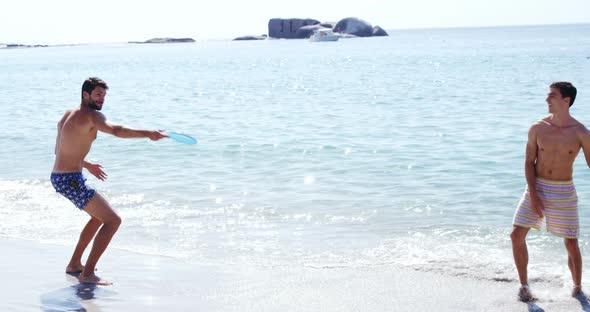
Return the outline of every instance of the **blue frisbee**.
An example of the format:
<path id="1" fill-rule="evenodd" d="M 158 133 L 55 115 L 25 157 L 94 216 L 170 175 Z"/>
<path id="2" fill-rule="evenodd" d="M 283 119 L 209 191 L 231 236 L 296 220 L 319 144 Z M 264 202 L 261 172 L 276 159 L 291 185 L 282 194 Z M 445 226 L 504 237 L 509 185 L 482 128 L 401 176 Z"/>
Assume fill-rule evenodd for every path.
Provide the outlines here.
<path id="1" fill-rule="evenodd" d="M 170 137 L 169 138 L 175 141 L 180 143 L 192 145 L 197 143 L 197 140 L 191 136 L 190 136 L 186 134 L 174 132 L 170 132 L 166 134 Z"/>

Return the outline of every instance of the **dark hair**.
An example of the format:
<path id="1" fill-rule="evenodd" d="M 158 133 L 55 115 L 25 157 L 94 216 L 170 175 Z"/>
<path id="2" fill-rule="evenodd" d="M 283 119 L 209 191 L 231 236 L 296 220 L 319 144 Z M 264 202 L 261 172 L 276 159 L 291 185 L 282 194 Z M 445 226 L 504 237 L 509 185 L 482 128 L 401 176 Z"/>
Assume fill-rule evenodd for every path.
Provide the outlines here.
<path id="1" fill-rule="evenodd" d="M 97 77 L 89 77 L 89 78 L 85 80 L 82 86 L 82 98 L 83 96 L 83 92 L 88 92 L 90 95 L 96 87 L 101 87 L 105 89 L 106 90 L 108 90 L 108 87 L 106 83 L 101 79 Z"/>
<path id="2" fill-rule="evenodd" d="M 577 89 L 569 82 L 555 82 L 550 85 L 551 88 L 555 88 L 558 89 L 561 94 L 563 98 L 569 97 L 570 101 L 569 106 L 571 107 L 573 104 L 575 100 L 577 93 Z"/>

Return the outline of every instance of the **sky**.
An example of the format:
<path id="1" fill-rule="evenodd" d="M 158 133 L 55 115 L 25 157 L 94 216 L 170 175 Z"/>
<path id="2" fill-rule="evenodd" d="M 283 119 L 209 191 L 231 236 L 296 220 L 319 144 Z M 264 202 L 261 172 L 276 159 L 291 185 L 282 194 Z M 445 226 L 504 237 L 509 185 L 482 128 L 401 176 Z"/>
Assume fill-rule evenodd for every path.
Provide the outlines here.
<path id="1" fill-rule="evenodd" d="M 232 39 L 239 36 L 267 34 L 269 18 L 312 18 L 324 22 L 335 22 L 346 17 L 357 17 L 388 30 L 422 28 L 471 27 L 490 26 L 590 23 L 590 0 L 386 0 L 342 0 L 338 1 L 306 0 L 293 1 L 267 0 L 230 1 L 226 0 L 199 1 L 195 0 L 162 0 L 158 1 L 116 0 L 85 1 L 65 0 L 3 0 L 0 12 L 0 43 L 43 44 L 100 43 L 142 41 L 157 37 L 190 37 L 196 40 L 207 39 Z"/>

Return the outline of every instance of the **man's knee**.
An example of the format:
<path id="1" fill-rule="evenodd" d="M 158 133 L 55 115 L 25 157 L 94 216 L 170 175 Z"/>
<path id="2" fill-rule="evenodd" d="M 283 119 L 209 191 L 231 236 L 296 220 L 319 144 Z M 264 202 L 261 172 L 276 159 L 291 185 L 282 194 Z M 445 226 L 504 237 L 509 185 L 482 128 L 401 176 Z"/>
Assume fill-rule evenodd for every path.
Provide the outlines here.
<path id="1" fill-rule="evenodd" d="M 110 219 L 108 223 L 112 226 L 116 228 L 117 228 L 121 225 L 122 221 L 121 217 L 117 214 L 115 213 L 113 217 Z"/>
<path id="2" fill-rule="evenodd" d="M 525 241 L 526 235 L 528 231 L 528 229 L 521 227 L 515 226 L 513 229 L 513 230 L 510 235 L 511 241 L 512 239 L 513 244 L 522 243 Z"/>
<path id="3" fill-rule="evenodd" d="M 565 239 L 565 245 L 567 250 L 570 251 L 574 251 L 578 250 L 579 246 L 578 245 L 578 240 L 576 239 Z"/>
<path id="4" fill-rule="evenodd" d="M 103 221 L 103 224 L 106 226 L 115 230 L 121 225 L 122 220 L 120 216 L 115 212 L 114 211 L 107 216 L 109 217 L 105 217 Z"/>

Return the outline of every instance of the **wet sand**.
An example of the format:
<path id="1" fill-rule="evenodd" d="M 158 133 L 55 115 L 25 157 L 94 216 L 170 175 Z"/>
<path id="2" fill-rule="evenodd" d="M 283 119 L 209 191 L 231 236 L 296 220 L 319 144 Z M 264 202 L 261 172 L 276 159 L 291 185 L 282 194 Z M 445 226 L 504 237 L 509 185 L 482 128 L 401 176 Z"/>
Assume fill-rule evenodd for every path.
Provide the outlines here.
<path id="1" fill-rule="evenodd" d="M 113 282 L 112 286 L 95 286 L 78 283 L 76 278 L 63 272 L 72 248 L 0 237 L 1 260 L 0 267 L 4 282 L 1 290 L 0 311 L 108 311 L 337 311 L 590 311 L 590 302 L 583 298 L 570 298 L 566 288 L 553 289 L 546 285 L 533 285 L 540 300 L 534 303 L 527 304 L 516 301 L 517 284 L 513 283 L 477 280 L 387 266 L 360 268 L 261 267 L 241 265 L 222 266 L 218 265 L 196 265 L 172 258 L 138 254 L 120 250 L 107 250 L 100 262 L 97 275 Z"/>

